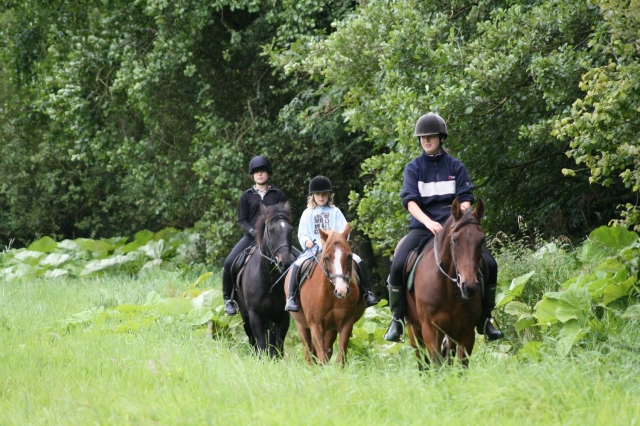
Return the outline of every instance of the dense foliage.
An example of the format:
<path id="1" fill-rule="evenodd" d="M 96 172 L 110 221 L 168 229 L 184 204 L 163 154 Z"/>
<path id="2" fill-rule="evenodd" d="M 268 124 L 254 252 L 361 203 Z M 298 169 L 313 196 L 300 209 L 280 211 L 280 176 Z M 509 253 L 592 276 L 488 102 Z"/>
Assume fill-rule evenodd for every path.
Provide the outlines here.
<path id="1" fill-rule="evenodd" d="M 520 215 L 547 234 L 583 235 L 596 225 L 616 217 L 616 204 L 636 201 L 638 112 L 633 103 L 637 92 L 637 26 L 623 18 L 626 6 L 612 2 L 557 1 L 479 2 L 457 1 L 433 2 L 403 0 L 391 2 L 373 0 L 336 25 L 336 31 L 327 37 L 309 37 L 289 50 L 274 50 L 271 59 L 292 75 L 305 74 L 316 80 L 319 88 L 315 95 L 344 119 L 351 130 L 365 132 L 376 154 L 361 166 L 369 182 L 363 192 L 353 192 L 351 199 L 357 209 L 361 227 L 388 248 L 392 248 L 404 229 L 404 214 L 397 196 L 401 187 L 403 166 L 420 152 L 412 131 L 417 117 L 428 111 L 436 111 L 448 120 L 450 136 L 445 146 L 463 160 L 471 174 L 477 190 L 490 207 L 487 216 L 490 231 L 514 231 Z M 561 172 L 576 165 L 567 154 L 592 166 L 591 173 L 577 173 L 575 178 L 563 178 Z M 599 101 L 614 103 L 608 96 L 619 99 L 610 115 L 589 115 Z M 313 118 L 318 108 L 300 112 L 300 119 Z M 616 73 L 608 86 L 602 75 L 607 72 Z M 600 180 L 599 176 L 606 176 L 605 187 L 589 184 Z M 622 37 L 627 41 L 623 46 L 617 40 Z M 590 140 L 592 132 L 600 142 Z M 637 220 L 629 214 L 631 224 Z M 582 125 L 587 120 L 594 126 Z"/>
<path id="2" fill-rule="evenodd" d="M 339 204 L 352 219 L 380 246 L 389 251 L 404 231 L 406 214 L 398 200 L 404 164 L 420 152 L 411 131 L 418 116 L 431 110 L 447 118 L 451 134 L 445 146 L 466 164 L 477 190 L 489 207 L 485 226 L 491 233 L 515 231 L 520 216 L 548 236 L 563 235 L 580 238 L 598 226 L 616 218 L 637 226 L 639 104 L 638 3 L 615 0 L 422 1 L 410 0 L 353 2 L 225 0 L 168 2 L 164 0 L 110 1 L 3 1 L 0 12 L 0 237 L 5 246 L 12 237 L 20 247 L 44 235 L 68 239 L 134 235 L 137 230 L 196 227 L 208 243 L 209 260 L 219 260 L 240 232 L 235 223 L 236 199 L 249 182 L 245 166 L 253 155 L 266 154 L 275 165 L 274 181 L 292 199 L 295 217 L 304 209 L 307 180 L 320 172 L 333 180 Z"/>
<path id="3" fill-rule="evenodd" d="M 349 189 L 358 186 L 358 168 L 344 168 L 344 164 L 359 164 L 367 153 L 338 126 L 320 135 L 299 135 L 293 122 L 288 128 L 277 122 L 281 109 L 305 83 L 280 79 L 260 53 L 260 46 L 272 42 L 281 45 L 301 33 L 324 29 L 350 7 L 349 2 L 198 1 L 168 2 L 159 0 L 74 2 L 34 0 L 4 3 L 0 15 L 0 86 L 2 102 L 0 109 L 0 168 L 4 177 L 0 186 L 0 234 L 8 240 L 15 236 L 17 245 L 23 245 L 42 235 L 67 238 L 130 235 L 141 229 L 184 228 L 197 224 L 208 240 L 212 260 L 237 237 L 235 211 L 240 193 L 251 184 L 246 169 L 251 156 L 267 154 L 275 168 L 274 181 L 292 200 L 297 217 L 305 205 L 305 187 L 312 176 L 323 172 L 332 176 L 345 208 Z"/>

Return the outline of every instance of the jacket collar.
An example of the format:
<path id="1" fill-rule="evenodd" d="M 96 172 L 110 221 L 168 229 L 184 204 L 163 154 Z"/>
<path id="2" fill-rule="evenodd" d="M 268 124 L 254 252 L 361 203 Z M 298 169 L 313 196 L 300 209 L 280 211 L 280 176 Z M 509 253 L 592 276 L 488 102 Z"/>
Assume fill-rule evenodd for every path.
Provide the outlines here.
<path id="1" fill-rule="evenodd" d="M 423 149 L 422 154 L 422 156 L 427 160 L 431 162 L 437 162 L 441 160 L 445 155 L 447 155 L 445 150 L 440 145 L 439 150 L 436 154 L 427 154 Z"/>
<path id="2" fill-rule="evenodd" d="M 255 186 L 252 186 L 247 190 L 254 194 L 259 194 L 259 193 L 255 188 Z M 273 189 L 273 185 L 270 184 L 267 189 L 265 193 L 265 194 L 271 190 Z"/>

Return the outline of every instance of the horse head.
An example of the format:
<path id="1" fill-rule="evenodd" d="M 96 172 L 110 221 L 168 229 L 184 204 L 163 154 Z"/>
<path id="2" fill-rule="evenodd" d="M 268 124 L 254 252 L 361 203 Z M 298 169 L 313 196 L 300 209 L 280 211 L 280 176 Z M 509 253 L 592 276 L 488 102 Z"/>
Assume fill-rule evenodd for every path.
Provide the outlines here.
<path id="1" fill-rule="evenodd" d="M 478 272 L 480 264 L 481 254 L 481 246 L 485 239 L 485 235 L 480 224 L 481 220 L 484 215 L 484 202 L 479 198 L 474 209 L 461 210 L 458 198 L 453 201 L 451 212 L 452 223 L 445 227 L 450 231 L 449 235 L 450 239 L 450 251 L 457 275 L 458 283 L 463 299 L 471 299 L 475 297 L 479 289 Z"/>
<path id="2" fill-rule="evenodd" d="M 342 233 L 333 230 L 326 231 L 319 229 L 323 247 L 321 263 L 327 277 L 334 287 L 334 295 L 339 298 L 344 298 L 348 296 L 350 291 L 349 284 L 351 279 L 352 263 L 352 253 L 347 240 L 350 232 L 350 226 L 348 223 Z"/>
<path id="3" fill-rule="evenodd" d="M 260 205 L 262 215 L 258 220 L 256 224 L 256 239 L 260 248 L 264 255 L 268 257 L 278 266 L 278 270 L 282 273 L 291 265 L 292 261 L 291 251 L 292 243 L 292 231 L 290 206 L 289 202 L 285 202 L 269 206 L 265 206 L 262 202 Z"/>

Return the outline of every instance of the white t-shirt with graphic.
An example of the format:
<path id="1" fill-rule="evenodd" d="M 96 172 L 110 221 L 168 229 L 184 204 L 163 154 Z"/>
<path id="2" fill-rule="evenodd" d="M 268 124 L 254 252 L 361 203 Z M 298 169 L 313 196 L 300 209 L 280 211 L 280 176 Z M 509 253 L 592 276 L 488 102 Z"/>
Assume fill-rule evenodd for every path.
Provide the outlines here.
<path id="1" fill-rule="evenodd" d="M 317 229 L 330 230 L 334 230 L 340 232 L 344 231 L 347 224 L 346 219 L 339 208 L 326 206 L 319 206 L 313 209 L 309 208 L 305 209 L 301 217 L 298 232 L 298 239 L 303 250 L 306 249 L 306 241 L 314 241 L 321 248 L 322 244 L 320 235 Z"/>

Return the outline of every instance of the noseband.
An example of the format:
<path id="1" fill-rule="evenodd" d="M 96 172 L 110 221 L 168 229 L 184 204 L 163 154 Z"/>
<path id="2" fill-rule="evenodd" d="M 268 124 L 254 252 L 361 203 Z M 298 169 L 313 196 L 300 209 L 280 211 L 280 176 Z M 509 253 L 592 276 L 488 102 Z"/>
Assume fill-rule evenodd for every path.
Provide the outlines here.
<path id="1" fill-rule="evenodd" d="M 351 280 L 351 274 L 344 275 L 346 274 L 333 274 L 329 273 L 329 269 L 328 267 L 326 257 L 321 264 L 317 257 L 319 249 L 313 256 L 315 260 L 318 265 L 322 270 L 333 287 L 335 287 L 335 282 L 332 280 L 335 278 L 341 278 L 345 280 L 348 286 Z"/>
<path id="2" fill-rule="evenodd" d="M 457 266 L 457 262 L 455 254 L 453 250 L 453 237 L 451 237 L 450 244 L 450 253 L 453 260 L 453 264 L 456 272 L 456 280 L 447 274 L 443 269 L 440 262 L 438 253 L 439 253 L 437 246 L 438 237 L 436 234 L 434 237 L 434 255 L 437 266 L 440 271 L 443 274 L 453 282 L 455 283 L 462 293 L 461 275 L 458 272 Z M 461 227 L 471 224 L 478 224 L 480 223 L 470 220 L 462 225 Z M 453 223 L 450 228 L 453 228 L 457 223 Z"/>

